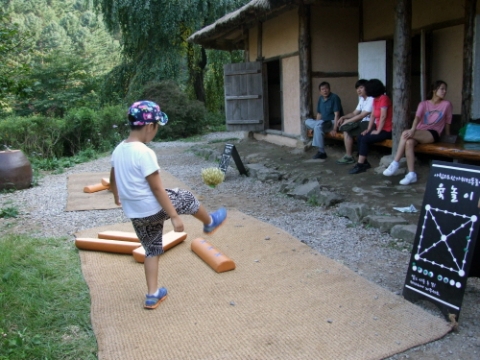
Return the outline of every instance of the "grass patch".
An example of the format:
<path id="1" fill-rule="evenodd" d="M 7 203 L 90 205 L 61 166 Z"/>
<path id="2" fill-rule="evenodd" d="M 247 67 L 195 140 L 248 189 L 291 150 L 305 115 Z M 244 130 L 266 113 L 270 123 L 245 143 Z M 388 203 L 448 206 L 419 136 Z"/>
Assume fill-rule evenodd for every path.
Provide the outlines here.
<path id="1" fill-rule="evenodd" d="M 319 200 L 318 199 L 316 195 L 312 195 L 308 198 L 307 203 L 307 204 L 313 207 L 317 207 L 320 206 Z"/>
<path id="2" fill-rule="evenodd" d="M 37 158 L 39 157 L 31 158 L 30 160 L 34 169 L 48 171 L 53 171 L 58 173 L 62 173 L 65 168 L 69 168 L 81 163 L 87 162 L 98 158 L 100 154 L 99 152 L 90 147 L 86 149 L 79 152 L 75 155 L 70 157 L 55 158 L 57 157 L 45 158 Z"/>
<path id="3" fill-rule="evenodd" d="M 353 222 L 346 224 L 346 228 L 353 228 L 360 227 L 361 225 L 361 223 Z"/>
<path id="4" fill-rule="evenodd" d="M 413 248 L 413 244 L 410 244 L 409 242 L 397 239 L 392 239 L 394 240 L 389 240 L 387 244 L 385 244 L 385 247 L 388 248 L 402 251 L 407 250 L 405 251 L 411 252 L 412 248 Z"/>
<path id="5" fill-rule="evenodd" d="M 88 288 L 82 276 L 78 254 L 74 248 L 73 243 L 68 243 L 63 239 L 40 239 L 14 234 L 0 238 L 0 360 L 13 359 L 97 359 L 97 347 L 90 321 L 90 300 Z"/>
<path id="6" fill-rule="evenodd" d="M 0 218 L 15 218 L 19 215 L 19 211 L 17 207 L 13 206 L 8 206 L 10 207 L 6 207 L 0 208 Z"/>

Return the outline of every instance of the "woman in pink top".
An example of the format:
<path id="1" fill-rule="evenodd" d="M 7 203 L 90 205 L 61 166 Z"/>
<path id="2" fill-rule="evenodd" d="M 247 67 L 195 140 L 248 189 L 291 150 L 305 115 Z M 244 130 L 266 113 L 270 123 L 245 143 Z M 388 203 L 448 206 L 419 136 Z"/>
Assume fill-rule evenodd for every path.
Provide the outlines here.
<path id="1" fill-rule="evenodd" d="M 414 154 L 414 147 L 419 143 L 429 143 L 438 142 L 443 131 L 450 136 L 450 126 L 452 119 L 452 105 L 449 101 L 444 99 L 447 91 L 447 85 L 443 80 L 438 80 L 432 85 L 432 89 L 429 100 L 423 101 L 419 103 L 411 129 L 405 130 L 402 134 L 394 160 L 383 173 L 386 176 L 391 176 L 395 174 L 399 167 L 399 162 L 405 152 L 407 162 L 408 172 L 404 179 L 400 180 L 400 184 L 405 185 L 417 182 L 417 176 L 414 170 L 415 155 Z"/>
<path id="2" fill-rule="evenodd" d="M 373 109 L 367 129 L 360 134 L 357 138 L 359 155 L 357 164 L 348 172 L 351 174 L 355 174 L 363 172 L 371 167 L 367 160 L 368 151 L 370 144 L 382 141 L 387 139 L 391 139 L 392 135 L 392 104 L 390 98 L 385 93 L 386 90 L 384 85 L 379 79 L 371 79 L 365 85 L 366 95 L 374 98 L 373 105 Z"/>

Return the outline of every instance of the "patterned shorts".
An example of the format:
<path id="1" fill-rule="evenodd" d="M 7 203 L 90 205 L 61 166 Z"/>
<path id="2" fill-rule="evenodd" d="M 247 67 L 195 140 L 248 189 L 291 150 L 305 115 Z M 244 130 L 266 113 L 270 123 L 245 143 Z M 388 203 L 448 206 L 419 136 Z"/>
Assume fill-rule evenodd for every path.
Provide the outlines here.
<path id="1" fill-rule="evenodd" d="M 141 243 L 145 250 L 146 257 L 152 257 L 160 255 L 164 253 L 162 243 L 163 229 L 164 221 L 170 218 L 162 208 L 158 213 L 144 218 L 132 218 L 131 220 L 135 231 Z M 186 190 L 176 188 L 174 189 L 165 189 L 174 207 L 179 215 L 192 215 L 198 212 L 200 206 L 199 202 L 191 192 Z"/>

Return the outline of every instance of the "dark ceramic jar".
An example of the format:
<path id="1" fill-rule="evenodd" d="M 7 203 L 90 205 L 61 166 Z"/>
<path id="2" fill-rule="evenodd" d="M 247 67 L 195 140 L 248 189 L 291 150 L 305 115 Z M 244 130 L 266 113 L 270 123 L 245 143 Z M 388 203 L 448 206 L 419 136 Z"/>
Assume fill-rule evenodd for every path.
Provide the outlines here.
<path id="1" fill-rule="evenodd" d="M 29 161 L 22 151 L 18 150 L 10 150 L 6 151 L 0 151 L 0 190 L 11 189 L 24 189 L 30 187 L 32 183 L 33 174 L 31 165 Z"/>

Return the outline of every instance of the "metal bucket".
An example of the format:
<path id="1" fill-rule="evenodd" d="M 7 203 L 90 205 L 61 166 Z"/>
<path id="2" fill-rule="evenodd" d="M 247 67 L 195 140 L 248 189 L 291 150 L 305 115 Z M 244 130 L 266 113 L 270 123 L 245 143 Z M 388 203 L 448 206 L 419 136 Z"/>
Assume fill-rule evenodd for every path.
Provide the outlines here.
<path id="1" fill-rule="evenodd" d="M 0 151 L 0 190 L 11 189 L 16 189 L 18 190 L 30 187 L 32 183 L 33 176 L 31 164 L 28 159 L 21 150 L 10 150 L 6 151 Z"/>

